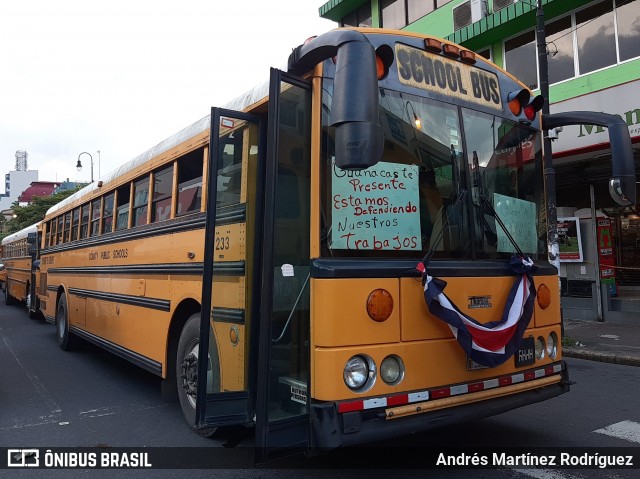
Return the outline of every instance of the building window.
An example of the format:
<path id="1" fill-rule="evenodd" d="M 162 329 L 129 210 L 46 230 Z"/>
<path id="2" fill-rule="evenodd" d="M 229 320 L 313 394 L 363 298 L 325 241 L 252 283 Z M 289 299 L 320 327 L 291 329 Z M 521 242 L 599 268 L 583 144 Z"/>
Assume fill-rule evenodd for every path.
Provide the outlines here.
<path id="1" fill-rule="evenodd" d="M 382 15 L 382 27 L 389 29 L 400 29 L 407 25 L 405 2 L 404 0 L 381 0 L 380 4 Z"/>
<path id="2" fill-rule="evenodd" d="M 342 19 L 342 26 L 363 27 L 371 27 L 372 25 L 371 5 L 369 1 L 354 11 L 347 15 Z"/>
<path id="3" fill-rule="evenodd" d="M 410 24 L 430 13 L 435 9 L 435 2 L 428 0 L 407 0 L 407 20 L 408 24 Z"/>
<path id="4" fill-rule="evenodd" d="M 492 61 L 492 55 L 491 48 L 485 48 L 476 52 L 477 54 L 478 55 L 490 61 Z"/>
<path id="5" fill-rule="evenodd" d="M 505 42 L 505 64 L 506 70 L 528 86 L 529 88 L 534 89 L 538 88 L 537 73 L 536 50 L 535 34 L 534 31 L 530 31 L 506 41 Z"/>
<path id="6" fill-rule="evenodd" d="M 569 16 L 546 25 L 545 30 L 546 42 L 547 40 L 549 83 L 556 83 L 571 78 L 575 76 L 574 56 L 572 32 L 572 24 L 571 17 Z"/>
<path id="7" fill-rule="evenodd" d="M 578 51 L 579 73 L 584 74 L 616 64 L 615 30 L 611 0 L 607 0 L 575 13 Z"/>
<path id="8" fill-rule="evenodd" d="M 382 27 L 392 29 L 400 29 L 432 12 L 436 9 L 452 0 L 443 1 L 429 0 L 381 0 L 380 4 L 382 15 Z"/>
<path id="9" fill-rule="evenodd" d="M 636 27 L 640 22 L 640 0 L 632 0 L 628 2 L 621 0 L 606 0 L 577 11 L 568 16 L 550 22 L 545 26 L 549 67 L 549 80 L 551 84 L 603 69 L 640 56 L 640 29 Z M 530 86 L 537 88 L 537 73 L 534 69 L 537 57 L 534 32 L 528 32 L 505 42 L 505 69 Z"/>
<path id="10" fill-rule="evenodd" d="M 624 2 L 620 0 L 616 0 L 616 8 L 617 30 L 620 61 L 625 61 L 640 56 L 640 11 L 637 1 L 628 2 Z"/>

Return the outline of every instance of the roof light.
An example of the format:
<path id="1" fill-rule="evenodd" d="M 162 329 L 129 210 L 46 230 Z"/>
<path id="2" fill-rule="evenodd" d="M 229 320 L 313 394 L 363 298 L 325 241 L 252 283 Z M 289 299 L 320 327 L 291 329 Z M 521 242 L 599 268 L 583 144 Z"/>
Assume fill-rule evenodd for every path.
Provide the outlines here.
<path id="1" fill-rule="evenodd" d="M 444 44 L 443 49 L 443 53 L 447 56 L 453 58 L 458 58 L 460 55 L 460 48 L 454 45 L 450 44 Z"/>
<path id="2" fill-rule="evenodd" d="M 460 53 L 460 58 L 462 62 L 469 64 L 475 64 L 476 62 L 476 56 L 474 52 L 467 50 L 461 50 Z"/>
<path id="3" fill-rule="evenodd" d="M 442 50 L 442 45 L 443 45 L 441 41 L 434 38 L 428 38 L 424 41 L 425 45 L 425 49 L 432 52 L 436 53 L 440 53 Z"/>

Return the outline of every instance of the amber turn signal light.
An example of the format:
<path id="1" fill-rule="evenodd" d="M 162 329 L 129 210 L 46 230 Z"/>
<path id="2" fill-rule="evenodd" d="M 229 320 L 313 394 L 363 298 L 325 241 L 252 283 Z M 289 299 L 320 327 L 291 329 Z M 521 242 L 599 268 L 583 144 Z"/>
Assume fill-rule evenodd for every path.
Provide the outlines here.
<path id="1" fill-rule="evenodd" d="M 387 320 L 391 316 L 393 309 L 393 299 L 390 293 L 383 289 L 377 289 L 371 292 L 367 300 L 367 312 L 371 319 L 380 322 Z"/>
<path id="2" fill-rule="evenodd" d="M 551 301 L 551 293 L 549 288 L 545 284 L 541 284 L 537 290 L 537 302 L 541 309 L 546 309 L 550 305 Z"/>

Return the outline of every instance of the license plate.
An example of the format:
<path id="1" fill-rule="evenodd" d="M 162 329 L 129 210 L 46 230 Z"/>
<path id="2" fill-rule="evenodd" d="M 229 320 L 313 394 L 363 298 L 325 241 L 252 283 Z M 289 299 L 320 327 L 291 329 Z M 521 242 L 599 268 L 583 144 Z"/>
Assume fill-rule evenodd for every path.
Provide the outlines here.
<path id="1" fill-rule="evenodd" d="M 518 367 L 526 366 L 534 364 L 535 360 L 535 347 L 533 335 L 526 338 L 522 338 L 520 346 L 514 355 L 515 359 L 515 366 Z"/>

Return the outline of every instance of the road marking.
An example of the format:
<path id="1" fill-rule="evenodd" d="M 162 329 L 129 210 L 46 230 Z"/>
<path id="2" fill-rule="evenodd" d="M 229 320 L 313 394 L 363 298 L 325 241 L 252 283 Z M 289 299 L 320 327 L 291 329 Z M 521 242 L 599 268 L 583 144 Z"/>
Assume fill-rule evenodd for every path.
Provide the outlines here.
<path id="1" fill-rule="evenodd" d="M 606 334 L 604 335 L 600 335 L 601 338 L 605 338 L 610 339 L 620 340 L 620 337 L 618 335 Z"/>
<path id="2" fill-rule="evenodd" d="M 36 392 L 38 393 L 49 409 L 52 414 L 58 414 L 62 412 L 61 408 L 60 408 L 46 388 L 36 375 L 30 373 L 27 369 L 21 362 L 11 346 L 11 345 L 7 338 L 3 337 L 3 341 L 16 362 L 22 370 L 31 383 Z"/>
<path id="3" fill-rule="evenodd" d="M 640 423 L 625 420 L 594 431 L 593 432 L 610 436 L 625 440 L 631 442 L 640 443 Z"/>

